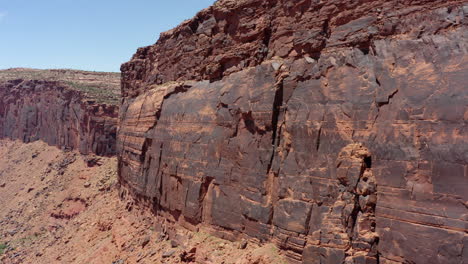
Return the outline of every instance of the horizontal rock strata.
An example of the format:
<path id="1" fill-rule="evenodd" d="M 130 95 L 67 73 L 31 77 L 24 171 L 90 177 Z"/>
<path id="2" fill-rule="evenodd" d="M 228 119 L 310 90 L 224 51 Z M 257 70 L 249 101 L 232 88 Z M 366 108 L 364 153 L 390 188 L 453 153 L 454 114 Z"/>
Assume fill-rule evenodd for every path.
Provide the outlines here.
<path id="1" fill-rule="evenodd" d="M 288 1 L 246 0 L 242 1 L 220 1 L 175 29 L 163 34 L 155 45 L 139 49 L 131 61 L 122 66 L 123 103 L 120 118 L 121 126 L 118 133 L 119 181 L 131 194 L 151 205 L 155 210 L 189 226 L 206 226 L 218 235 L 233 239 L 245 236 L 278 244 L 292 262 L 315 263 L 462 263 L 468 261 L 468 184 L 468 108 L 467 74 L 468 70 L 468 6 L 461 1 Z"/>
<path id="2" fill-rule="evenodd" d="M 86 97 L 84 93 L 73 89 L 64 83 L 53 81 L 16 79 L 18 80 L 7 80 L 0 83 L 0 138 L 8 138 L 17 139 L 27 142 L 42 140 L 49 144 L 66 149 L 75 149 L 84 154 L 94 154 L 106 156 L 115 155 L 116 145 L 116 135 L 119 107 L 116 105 L 97 102 Z"/>

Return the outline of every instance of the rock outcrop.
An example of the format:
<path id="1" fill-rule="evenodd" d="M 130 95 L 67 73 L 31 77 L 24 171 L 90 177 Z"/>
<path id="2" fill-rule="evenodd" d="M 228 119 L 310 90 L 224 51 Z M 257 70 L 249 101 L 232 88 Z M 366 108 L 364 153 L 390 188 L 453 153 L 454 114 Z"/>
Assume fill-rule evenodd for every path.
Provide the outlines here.
<path id="1" fill-rule="evenodd" d="M 273 241 L 282 248 L 291 262 L 316 263 L 462 263 L 468 261 L 468 132 L 468 79 L 468 3 L 456 0 L 442 1 L 351 1 L 221 0 L 171 31 L 163 33 L 155 45 L 139 49 L 130 62 L 122 65 L 122 104 L 118 134 L 119 180 L 127 191 L 159 213 L 190 228 L 205 227 L 217 235 L 231 239 L 248 236 L 260 242 Z"/>
<path id="2" fill-rule="evenodd" d="M 94 154 L 106 156 L 115 155 L 116 147 L 116 135 L 119 107 L 113 98 L 118 97 L 108 90 L 106 94 L 101 91 L 107 87 L 99 87 L 99 81 L 106 82 L 106 85 L 113 85 L 105 79 L 109 78 L 118 84 L 119 76 L 114 74 L 102 74 L 107 78 L 101 77 L 99 73 L 91 73 L 66 70 L 44 71 L 16 69 L 0 72 L 0 133 L 0 138 L 8 138 L 19 139 L 25 142 L 41 140 L 49 144 L 65 149 L 75 149 L 84 154 Z M 72 83 L 70 78 L 64 78 L 72 73 L 75 79 Z M 55 78 L 51 76 L 58 76 L 61 78 Z"/>

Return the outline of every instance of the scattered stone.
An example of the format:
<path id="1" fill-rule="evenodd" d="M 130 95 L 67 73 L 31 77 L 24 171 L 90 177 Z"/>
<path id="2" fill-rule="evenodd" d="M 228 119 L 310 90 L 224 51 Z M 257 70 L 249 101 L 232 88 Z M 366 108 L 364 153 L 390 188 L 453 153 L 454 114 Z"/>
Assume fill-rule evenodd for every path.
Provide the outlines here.
<path id="1" fill-rule="evenodd" d="M 149 244 L 149 243 L 151 240 L 150 236 L 148 236 L 150 235 L 146 236 L 142 239 L 141 246 L 144 247 L 148 244 Z"/>
<path id="2" fill-rule="evenodd" d="M 112 222 L 105 221 L 101 221 L 97 223 L 98 227 L 98 230 L 102 232 L 109 231 L 111 230 L 113 225 Z"/>
<path id="3" fill-rule="evenodd" d="M 186 262 L 193 262 L 195 261 L 195 257 L 197 249 L 198 248 L 193 247 L 188 251 L 183 251 L 180 255 L 180 257 L 181 261 Z"/>
<path id="4" fill-rule="evenodd" d="M 0 188 L 3 188 L 7 185 L 5 184 L 7 183 L 3 182 L 1 183 L 0 184 Z"/>
<path id="5" fill-rule="evenodd" d="M 87 182 L 85 182 L 83 186 L 86 188 L 89 188 L 91 185 L 91 183 Z"/>
<path id="6" fill-rule="evenodd" d="M 139 262 L 145 257 L 143 253 L 140 252 L 137 256 L 137 262 Z"/>
<path id="7" fill-rule="evenodd" d="M 305 60 L 309 63 L 311 63 L 311 64 L 316 62 L 314 59 L 308 56 L 305 56 Z"/>
<path id="8" fill-rule="evenodd" d="M 162 254 L 163 259 L 164 258 L 167 258 L 173 256 L 175 254 L 176 250 L 172 249 L 172 250 L 167 251 Z"/>
<path id="9" fill-rule="evenodd" d="M 86 163 L 88 167 L 93 167 L 102 165 L 101 160 L 102 159 L 96 156 L 86 156 L 84 159 L 84 160 Z"/>
<path id="10" fill-rule="evenodd" d="M 18 234 L 18 230 L 17 229 L 13 229 L 6 232 L 11 236 L 14 236 L 17 232 Z"/>
<path id="11" fill-rule="evenodd" d="M 243 239 L 239 244 L 239 249 L 245 249 L 246 248 L 248 244 L 247 240 Z"/>
<path id="12" fill-rule="evenodd" d="M 163 233 L 159 233 L 157 237 L 157 241 L 159 242 L 167 240 L 167 236 Z"/>
<path id="13" fill-rule="evenodd" d="M 175 248 L 179 246 L 179 243 L 177 241 L 173 240 L 172 240 L 170 242 L 172 248 Z"/>
<path id="14" fill-rule="evenodd" d="M 279 69 L 281 66 L 281 64 L 277 62 L 273 62 L 272 65 L 272 66 L 275 71 L 279 70 Z"/>

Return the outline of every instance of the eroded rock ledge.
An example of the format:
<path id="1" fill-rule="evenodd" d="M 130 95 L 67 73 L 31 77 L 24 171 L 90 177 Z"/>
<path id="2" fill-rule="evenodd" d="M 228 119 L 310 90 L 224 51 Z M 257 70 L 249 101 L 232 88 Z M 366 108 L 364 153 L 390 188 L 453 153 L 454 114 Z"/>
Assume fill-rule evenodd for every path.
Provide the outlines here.
<path id="1" fill-rule="evenodd" d="M 131 194 L 150 205 L 159 213 L 190 228 L 203 226 L 220 236 L 231 239 L 247 236 L 261 241 L 273 241 L 281 247 L 292 262 L 317 263 L 461 263 L 468 259 L 467 211 L 468 147 L 467 75 L 468 70 L 467 29 L 468 6 L 461 1 L 220 1 L 170 32 L 164 33 L 155 45 L 139 49 L 131 61 L 123 65 L 121 124 L 118 134 L 119 180 Z"/>
<path id="2" fill-rule="evenodd" d="M 98 89 L 91 86 L 84 86 L 82 78 L 76 83 L 47 80 L 51 75 L 45 71 L 31 70 L 24 70 L 8 70 L 0 72 L 0 138 L 8 138 L 19 139 L 25 142 L 31 142 L 37 140 L 42 140 L 49 144 L 65 149 L 77 149 L 83 154 L 94 154 L 106 156 L 115 155 L 116 147 L 116 135 L 119 106 L 108 100 L 114 96 L 104 97 L 104 101 L 100 101 L 101 94 L 92 96 L 83 91 L 78 90 L 74 85 L 81 89 Z M 39 80 L 27 79 L 15 79 L 20 74 L 39 77 Z M 57 73 L 61 76 L 70 70 Z M 47 75 L 47 78 L 42 78 L 42 75 Z"/>

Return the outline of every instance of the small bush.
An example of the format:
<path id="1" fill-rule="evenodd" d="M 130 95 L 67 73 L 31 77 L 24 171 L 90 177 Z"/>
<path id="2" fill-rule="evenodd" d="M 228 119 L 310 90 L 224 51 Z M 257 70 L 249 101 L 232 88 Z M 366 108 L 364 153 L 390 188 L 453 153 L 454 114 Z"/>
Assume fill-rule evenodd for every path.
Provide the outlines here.
<path id="1" fill-rule="evenodd" d="M 9 248 L 8 247 L 8 245 L 6 244 L 0 243 L 0 255 L 2 255 L 4 253 L 5 249 Z"/>

